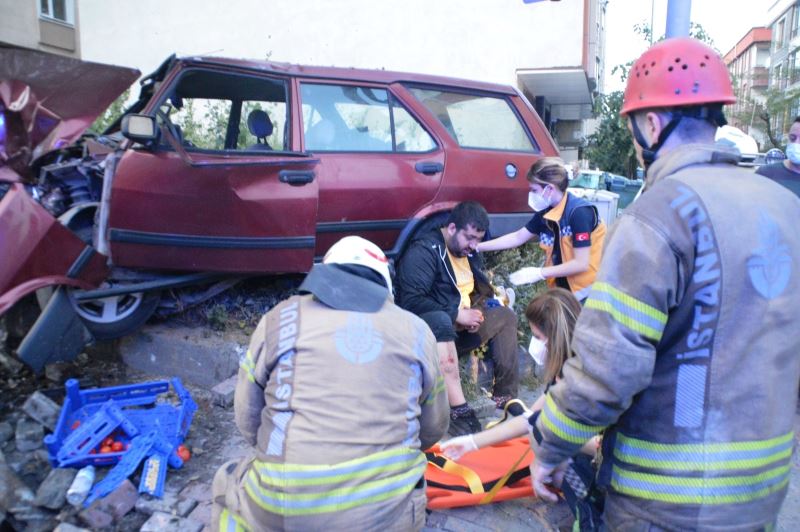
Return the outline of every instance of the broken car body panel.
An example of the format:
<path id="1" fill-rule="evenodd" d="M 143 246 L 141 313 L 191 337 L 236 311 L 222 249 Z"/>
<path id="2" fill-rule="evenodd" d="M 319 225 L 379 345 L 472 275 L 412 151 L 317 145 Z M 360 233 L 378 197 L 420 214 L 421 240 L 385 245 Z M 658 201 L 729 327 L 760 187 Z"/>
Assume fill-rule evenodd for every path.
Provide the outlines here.
<path id="1" fill-rule="evenodd" d="M 8 184 L 7 191 L 0 201 L 0 244 L 7 259 L 0 262 L 0 315 L 24 296 L 42 287 L 60 284 L 84 288 L 95 287 L 105 279 L 108 274 L 105 257 L 97 253 L 63 225 L 30 196 L 21 183 Z"/>
<path id="2" fill-rule="evenodd" d="M 0 130 L 0 165 L 7 165 L 25 178 L 32 179 L 36 177 L 28 174 L 29 163 L 45 153 L 72 144 L 92 123 L 140 74 L 139 70 L 87 62 L 37 51 L 0 47 L 0 112 L 4 117 L 5 136 Z"/>

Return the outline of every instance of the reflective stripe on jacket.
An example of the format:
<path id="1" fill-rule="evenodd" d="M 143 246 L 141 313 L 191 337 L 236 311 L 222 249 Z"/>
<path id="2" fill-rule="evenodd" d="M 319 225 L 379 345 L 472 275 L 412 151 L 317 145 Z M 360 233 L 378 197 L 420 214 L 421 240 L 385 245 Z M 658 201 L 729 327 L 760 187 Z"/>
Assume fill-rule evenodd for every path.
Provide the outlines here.
<path id="1" fill-rule="evenodd" d="M 737 155 L 714 146 L 688 144 L 660 156 L 650 169 L 645 193 L 623 213 L 610 232 L 599 274 L 576 327 L 572 346 L 577 355 L 566 362 L 562 380 L 551 388 L 538 425 L 545 438 L 537 458 L 551 465 L 574 453 L 584 441 L 606 427 L 600 483 L 608 485 L 615 504 L 640 518 L 675 528 L 759 528 L 773 522 L 786 492 L 793 440 L 792 428 L 800 374 L 800 317 L 795 309 L 800 298 L 800 200 L 780 186 L 735 165 Z"/>
<path id="2" fill-rule="evenodd" d="M 543 218 L 555 226 L 554 238 L 558 235 L 560 246 L 562 264 L 574 259 L 574 249 L 572 239 L 573 232 L 569 222 L 572 213 L 579 208 L 591 208 L 597 223 L 591 234 L 591 241 L 589 267 L 587 271 L 570 276 L 566 278 L 572 292 L 576 293 L 592 285 L 595 279 L 600 264 L 606 233 L 606 225 L 599 217 L 596 207 L 587 201 L 566 192 L 559 204 L 543 215 Z M 546 254 L 545 266 L 553 266 L 553 257 L 554 241 L 547 235 L 539 235 L 539 246 Z M 550 287 L 556 286 L 555 278 L 548 278 L 547 282 Z"/>

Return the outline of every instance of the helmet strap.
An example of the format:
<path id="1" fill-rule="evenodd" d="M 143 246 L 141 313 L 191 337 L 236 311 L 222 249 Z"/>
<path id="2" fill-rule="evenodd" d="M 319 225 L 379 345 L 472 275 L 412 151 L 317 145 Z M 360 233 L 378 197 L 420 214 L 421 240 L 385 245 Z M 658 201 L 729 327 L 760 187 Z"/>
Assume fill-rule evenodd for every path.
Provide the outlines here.
<path id="1" fill-rule="evenodd" d="M 631 117 L 631 124 L 635 140 L 639 144 L 642 149 L 642 156 L 645 173 L 651 164 L 655 161 L 657 153 L 664 143 L 680 122 L 683 114 L 674 114 L 668 123 L 660 132 L 657 140 L 654 144 L 649 145 L 639 127 L 635 116 Z"/>

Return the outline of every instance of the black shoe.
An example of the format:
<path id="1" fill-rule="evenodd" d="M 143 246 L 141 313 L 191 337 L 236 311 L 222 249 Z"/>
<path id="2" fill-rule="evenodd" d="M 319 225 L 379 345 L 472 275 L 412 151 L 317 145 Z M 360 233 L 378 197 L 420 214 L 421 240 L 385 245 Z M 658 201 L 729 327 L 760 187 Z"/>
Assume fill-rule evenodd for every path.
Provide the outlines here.
<path id="1" fill-rule="evenodd" d="M 451 416 L 448 434 L 453 437 L 480 432 L 482 428 L 480 423 L 476 416 L 474 411 L 470 410 L 468 413 L 455 417 Z"/>

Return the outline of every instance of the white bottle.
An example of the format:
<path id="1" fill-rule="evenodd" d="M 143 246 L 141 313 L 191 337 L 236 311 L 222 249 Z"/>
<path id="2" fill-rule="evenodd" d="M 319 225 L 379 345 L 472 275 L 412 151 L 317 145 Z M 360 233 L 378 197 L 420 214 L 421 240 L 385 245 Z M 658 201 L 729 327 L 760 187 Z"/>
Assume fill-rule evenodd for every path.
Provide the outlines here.
<path id="1" fill-rule="evenodd" d="M 95 476 L 95 469 L 93 465 L 88 465 L 81 469 L 77 474 L 67 491 L 66 499 L 72 506 L 77 507 L 81 505 L 86 498 L 94 482 Z"/>

